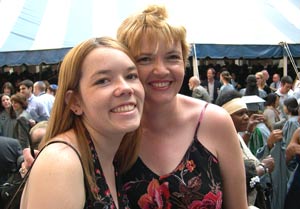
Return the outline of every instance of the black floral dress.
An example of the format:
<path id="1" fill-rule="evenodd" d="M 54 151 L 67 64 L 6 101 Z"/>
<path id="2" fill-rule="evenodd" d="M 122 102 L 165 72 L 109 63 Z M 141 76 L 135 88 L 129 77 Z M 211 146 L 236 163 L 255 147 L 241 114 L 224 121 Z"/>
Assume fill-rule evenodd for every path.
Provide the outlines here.
<path id="1" fill-rule="evenodd" d="M 93 192 L 97 192 L 98 196 L 97 200 L 91 199 L 87 193 L 87 196 L 86 204 L 85 208 L 88 209 L 116 209 L 116 206 L 111 195 L 110 191 L 105 179 L 99 160 L 93 143 L 92 140 L 89 140 L 89 145 L 92 152 L 93 160 L 94 164 L 97 187 L 93 189 Z M 126 195 L 122 190 L 121 178 L 119 175 L 115 165 L 115 174 L 118 199 L 119 209 L 130 209 L 128 199 Z"/>
<path id="2" fill-rule="evenodd" d="M 222 208 L 222 188 L 220 171 L 218 159 L 200 143 L 196 136 L 197 131 L 199 127 L 202 116 L 202 113 L 195 134 L 193 142 L 186 152 L 186 153 L 181 162 L 174 171 L 167 175 L 162 176 L 158 176 L 147 167 L 140 158 L 137 161 L 134 165 L 123 177 L 124 187 L 130 201 L 132 208 L 151 209 L 168 209 L 172 208 L 193 209 L 218 209 Z"/>

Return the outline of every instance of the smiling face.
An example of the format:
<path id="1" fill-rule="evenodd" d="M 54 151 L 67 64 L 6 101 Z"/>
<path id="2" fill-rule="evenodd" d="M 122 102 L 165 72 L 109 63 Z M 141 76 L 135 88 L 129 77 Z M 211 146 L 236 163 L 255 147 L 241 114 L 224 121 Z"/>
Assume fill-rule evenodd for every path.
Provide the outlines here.
<path id="1" fill-rule="evenodd" d="M 149 42 L 147 39 L 143 39 L 142 42 L 140 52 L 135 58 L 139 73 L 140 80 L 143 84 L 145 91 L 145 102 L 152 102 L 161 104 L 172 100 L 180 90 L 183 81 L 184 73 L 184 64 L 181 45 L 179 41 L 175 42 L 172 44 L 166 44 L 166 41 L 160 40 L 157 44 Z"/>
<path id="2" fill-rule="evenodd" d="M 10 109 L 11 105 L 11 101 L 9 96 L 4 94 L 1 98 L 1 103 L 3 108 L 6 109 Z"/>
<path id="3" fill-rule="evenodd" d="M 12 102 L 12 106 L 15 112 L 19 113 L 23 110 L 22 106 L 19 102 L 13 101 Z"/>
<path id="4" fill-rule="evenodd" d="M 139 80 L 136 66 L 126 54 L 118 50 L 104 47 L 98 47 L 90 52 L 86 57 L 82 65 L 82 76 L 79 83 L 79 96 L 77 95 L 80 111 L 82 114 L 83 120 L 87 127 L 90 127 L 96 131 L 100 132 L 105 135 L 110 134 L 124 134 L 138 128 L 142 113 L 144 97 L 144 91 L 141 83 Z"/>
<path id="5" fill-rule="evenodd" d="M 249 118 L 247 109 L 243 108 L 245 109 L 242 109 L 236 112 L 231 114 L 231 117 L 235 126 L 237 132 L 242 132 L 247 130 L 248 122 L 249 122 Z"/>

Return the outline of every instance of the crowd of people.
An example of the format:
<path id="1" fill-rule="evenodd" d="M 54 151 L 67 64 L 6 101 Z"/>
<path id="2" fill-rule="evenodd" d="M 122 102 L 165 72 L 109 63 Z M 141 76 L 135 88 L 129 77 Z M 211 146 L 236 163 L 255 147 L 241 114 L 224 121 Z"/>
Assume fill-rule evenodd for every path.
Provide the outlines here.
<path id="1" fill-rule="evenodd" d="M 215 77 L 216 71 L 211 66 L 207 70 L 207 79 L 203 80 L 195 76 L 191 77 L 189 87 L 193 92 L 192 96 L 179 94 L 183 84 L 190 51 L 190 47 L 186 40 L 186 29 L 182 26 L 175 26 L 168 22 L 166 8 L 156 5 L 151 5 L 141 12 L 126 18 L 117 31 L 117 40 L 108 37 L 92 38 L 84 41 L 73 48 L 66 54 L 59 68 L 58 86 L 41 80 L 34 82 L 28 79 L 19 82 L 15 92 L 8 82 L 3 87 L 1 97 L 0 135 L 7 140 L 11 139 L 13 143 L 0 143 L 2 150 L 6 146 L 16 146 L 14 168 L 1 175 L 2 184 L 10 173 L 19 170 L 23 177 L 28 171 L 26 183 L 20 203 L 20 208 L 142 208 L 213 208 L 218 209 L 225 208 L 236 209 L 257 208 L 282 209 L 296 203 L 295 194 L 299 189 L 294 182 L 300 171 L 294 173 L 299 147 L 298 100 L 294 96 L 291 76 L 286 76 L 271 84 L 266 83 L 268 70 L 248 76 L 245 89 L 232 79 L 231 73 L 225 69 L 220 72 L 220 80 Z"/>
<path id="2" fill-rule="evenodd" d="M 248 159 L 252 159 L 254 166 L 262 168 L 257 170 L 256 174 L 260 179 L 260 186 L 264 184 L 265 193 L 267 201 L 267 208 L 282 209 L 299 208 L 299 200 L 295 195 L 295 191 L 299 191 L 299 179 L 296 179 L 295 175 L 298 165 L 298 159 L 300 143 L 300 137 L 299 133 L 300 129 L 299 106 L 300 97 L 298 92 L 300 91 L 298 78 L 293 79 L 289 75 L 281 77 L 278 73 L 273 74 L 272 81 L 268 83 L 269 78 L 269 74 L 267 70 L 263 70 L 247 76 L 245 88 L 239 88 L 230 81 L 231 77 L 229 72 L 224 68 L 220 73 L 220 81 L 215 76 L 214 69 L 210 68 L 207 71 L 207 79 L 199 82 L 195 86 L 188 85 L 192 91 L 192 96 L 199 99 L 203 99 L 196 96 L 196 92 L 202 91 L 201 95 L 210 94 L 210 103 L 215 103 L 228 111 L 232 118 L 239 136 L 240 142 L 244 154 L 245 166 Z M 253 201 L 253 193 L 249 193 L 248 200 L 250 205 L 254 205 L 258 204 Z M 260 169 L 264 169 L 269 172 L 261 174 Z M 190 78 L 190 83 L 195 80 L 194 76 Z"/>

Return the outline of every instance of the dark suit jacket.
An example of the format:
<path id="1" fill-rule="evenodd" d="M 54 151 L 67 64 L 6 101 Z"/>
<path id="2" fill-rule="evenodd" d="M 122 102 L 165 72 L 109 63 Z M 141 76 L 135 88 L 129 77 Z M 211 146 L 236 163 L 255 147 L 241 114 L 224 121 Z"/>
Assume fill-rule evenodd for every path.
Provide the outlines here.
<path id="1" fill-rule="evenodd" d="M 214 88 L 213 99 L 212 103 L 215 103 L 216 98 L 217 100 L 218 94 L 218 90 L 220 90 L 221 85 L 220 81 L 216 80 L 214 80 Z M 206 88 L 209 94 L 210 94 L 208 86 L 208 80 L 205 80 L 201 82 L 201 85 L 205 88 Z"/>
<path id="2" fill-rule="evenodd" d="M 8 175 L 6 174 L 11 173 L 17 171 L 20 166 L 21 161 L 20 163 L 18 161 L 22 155 L 22 149 L 19 140 L 2 136 L 0 136 L 0 178 L 1 184 L 4 182 L 1 182 L 6 180 L 7 179 L 3 179 Z"/>

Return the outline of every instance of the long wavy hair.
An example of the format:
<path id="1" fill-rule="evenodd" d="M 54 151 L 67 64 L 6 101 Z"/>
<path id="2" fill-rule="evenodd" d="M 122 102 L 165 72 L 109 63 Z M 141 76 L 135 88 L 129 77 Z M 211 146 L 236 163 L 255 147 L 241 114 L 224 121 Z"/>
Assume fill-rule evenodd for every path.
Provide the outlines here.
<path id="1" fill-rule="evenodd" d="M 79 83 L 83 72 L 82 65 L 87 55 L 93 50 L 100 47 L 111 48 L 119 50 L 126 54 L 133 60 L 125 46 L 114 39 L 107 37 L 102 37 L 100 38 L 93 38 L 83 42 L 70 50 L 64 58 L 59 70 L 58 85 L 59 87 L 56 94 L 56 98 L 54 103 L 46 133 L 41 142 L 39 148 L 43 147 L 48 142 L 54 137 L 71 129 L 73 129 L 76 135 L 78 144 L 78 148 L 81 155 L 84 170 L 90 187 L 93 188 L 96 184 L 92 155 L 88 143 L 89 134 L 80 116 L 74 114 L 71 110 L 71 105 L 74 100 L 74 94 L 71 95 L 70 101 L 66 104 L 65 99 L 67 91 L 71 90 L 78 94 L 80 88 Z M 124 172 L 130 168 L 137 159 L 139 142 L 140 131 L 139 129 L 133 132 L 128 133 L 124 136 L 116 155 L 115 160 L 119 166 L 120 172 Z M 97 197 L 95 193 L 93 197 Z"/>

